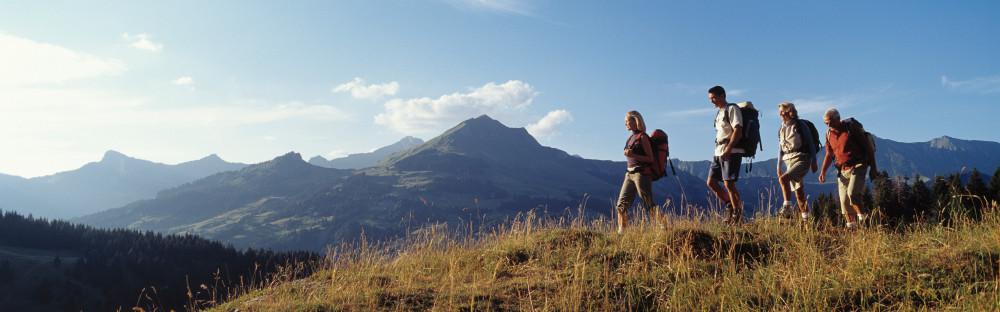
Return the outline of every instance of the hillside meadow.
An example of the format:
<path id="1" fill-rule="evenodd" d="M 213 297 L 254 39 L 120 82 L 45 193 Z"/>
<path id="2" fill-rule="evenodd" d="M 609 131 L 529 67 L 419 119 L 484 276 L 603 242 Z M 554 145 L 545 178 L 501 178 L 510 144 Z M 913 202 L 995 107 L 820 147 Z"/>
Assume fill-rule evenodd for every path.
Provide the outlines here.
<path id="1" fill-rule="evenodd" d="M 737 227 L 728 227 L 707 216 L 684 218 L 670 215 L 654 223 L 644 216 L 623 234 L 615 233 L 612 220 L 574 218 L 541 220 L 529 212 L 493 230 L 429 228 L 414 233 L 401 242 L 381 244 L 362 241 L 330 249 L 318 272 L 303 280 L 277 276 L 265 287 L 246 291 L 210 311 L 658 311 L 681 310 L 739 311 L 779 310 L 812 311 L 910 311 L 933 310 L 989 311 L 1000 310 L 1000 212 L 993 201 L 976 220 L 957 214 L 944 223 L 916 223 L 899 226 L 870 225 L 852 232 L 825 222 L 803 224 L 797 221 L 763 217 Z"/>

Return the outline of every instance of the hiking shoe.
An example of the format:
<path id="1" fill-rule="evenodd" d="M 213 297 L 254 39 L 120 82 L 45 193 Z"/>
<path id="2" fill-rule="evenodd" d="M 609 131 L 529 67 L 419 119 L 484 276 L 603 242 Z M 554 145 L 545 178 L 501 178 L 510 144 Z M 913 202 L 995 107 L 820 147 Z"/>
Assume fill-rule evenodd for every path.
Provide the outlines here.
<path id="1" fill-rule="evenodd" d="M 727 225 L 732 223 L 733 221 L 733 216 L 732 211 L 733 209 L 731 203 L 726 203 L 724 207 L 724 211 L 722 213 L 722 222 Z"/>
<path id="2" fill-rule="evenodd" d="M 786 204 L 781 207 L 777 213 L 779 217 L 788 219 L 792 218 L 793 214 L 798 209 L 790 204 Z"/>
<path id="3" fill-rule="evenodd" d="M 727 224 L 733 225 L 737 225 L 741 223 L 742 219 L 742 211 L 737 211 L 735 207 L 729 202 L 726 206 L 726 212 L 728 216 L 728 220 Z"/>
<path id="4" fill-rule="evenodd" d="M 808 213 L 800 213 L 800 220 L 803 222 L 809 222 L 812 218 L 812 216 Z"/>

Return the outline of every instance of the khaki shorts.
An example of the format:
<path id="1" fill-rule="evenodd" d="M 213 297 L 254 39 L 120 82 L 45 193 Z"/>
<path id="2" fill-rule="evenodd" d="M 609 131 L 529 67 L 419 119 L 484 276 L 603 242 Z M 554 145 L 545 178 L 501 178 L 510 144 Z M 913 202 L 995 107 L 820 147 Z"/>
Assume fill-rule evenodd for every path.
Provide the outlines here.
<path id="1" fill-rule="evenodd" d="M 786 169 L 784 175 L 788 177 L 789 184 L 792 191 L 796 191 L 802 188 L 803 179 L 808 172 L 811 164 L 807 156 L 803 155 L 801 156 L 797 156 L 790 159 L 784 160 L 784 162 Z"/>
<path id="2" fill-rule="evenodd" d="M 838 188 L 841 205 L 841 214 L 847 214 L 849 210 L 849 205 L 854 205 L 863 206 L 863 195 L 866 185 L 866 177 L 868 169 L 868 165 L 859 165 L 861 166 L 850 167 L 840 170 L 838 177 Z"/>

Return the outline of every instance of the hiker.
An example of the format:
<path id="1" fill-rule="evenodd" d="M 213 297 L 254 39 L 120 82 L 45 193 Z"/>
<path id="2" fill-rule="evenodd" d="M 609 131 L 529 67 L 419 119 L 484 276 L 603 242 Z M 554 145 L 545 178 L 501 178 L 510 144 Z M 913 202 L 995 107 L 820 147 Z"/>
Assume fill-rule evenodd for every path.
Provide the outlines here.
<path id="1" fill-rule="evenodd" d="M 718 110 L 716 114 L 714 124 L 716 131 L 714 155 L 706 184 L 725 206 L 723 221 L 729 224 L 738 224 L 742 218 L 743 212 L 743 204 L 736 186 L 739 176 L 742 155 L 745 151 L 736 144 L 741 141 L 744 122 L 741 111 L 736 104 L 728 103 L 726 99 L 726 92 L 722 86 L 714 86 L 708 90 L 708 97 L 710 101 Z M 725 190 L 719 186 L 719 180 L 723 182 Z"/>
<path id="2" fill-rule="evenodd" d="M 652 178 L 654 159 L 650 138 L 646 133 L 646 125 L 640 113 L 636 111 L 629 111 L 625 118 L 625 128 L 631 132 L 624 149 L 624 155 L 627 160 L 627 169 L 621 189 L 616 209 L 618 218 L 617 232 L 622 233 L 628 222 L 628 209 L 632 206 L 637 192 L 641 200 L 643 207 L 651 212 L 651 217 L 655 218 L 657 209 L 654 205 L 652 193 Z"/>
<path id="3" fill-rule="evenodd" d="M 838 170 L 837 178 L 841 212 L 845 216 L 847 228 L 854 228 L 857 223 L 864 222 L 867 216 L 863 213 L 863 193 L 865 189 L 865 174 L 870 172 L 869 176 L 875 178 L 878 172 L 874 156 L 874 144 L 870 136 L 859 122 L 851 118 L 841 120 L 841 116 L 838 110 L 831 108 L 824 115 L 824 121 L 829 127 L 826 137 L 826 153 L 818 181 L 824 184 L 827 171 L 832 159 L 837 160 L 835 165 Z"/>
<path id="4" fill-rule="evenodd" d="M 809 171 L 816 172 L 818 168 L 816 159 L 818 134 L 811 122 L 799 118 L 794 103 L 784 102 L 778 105 L 778 113 L 782 121 L 779 131 L 779 156 L 777 162 L 777 174 L 784 202 L 777 214 L 782 217 L 791 217 L 794 211 L 798 211 L 803 222 L 808 221 L 810 217 L 807 200 L 803 186 L 803 179 Z M 790 191 L 794 192 L 797 207 L 793 207 L 789 195 Z M 785 166 L 785 172 L 782 171 L 782 162 Z"/>

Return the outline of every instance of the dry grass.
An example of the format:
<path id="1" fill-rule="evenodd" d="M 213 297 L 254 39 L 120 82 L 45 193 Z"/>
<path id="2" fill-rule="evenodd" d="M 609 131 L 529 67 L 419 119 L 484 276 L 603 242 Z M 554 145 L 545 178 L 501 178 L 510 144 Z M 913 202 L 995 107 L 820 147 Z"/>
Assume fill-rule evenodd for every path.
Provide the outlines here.
<path id="1" fill-rule="evenodd" d="M 666 218 L 664 228 L 642 221 L 621 235 L 614 233 L 610 220 L 538 220 L 530 213 L 493 232 L 456 237 L 440 227 L 430 228 L 407 239 L 400 249 L 367 242 L 331 249 L 323 268 L 309 278 L 279 282 L 247 293 L 212 310 L 223 311 L 512 311 L 651 311 L 656 310 L 777 311 L 933 310 L 1000 311 L 1000 215 L 994 206 L 981 221 L 960 220 L 948 226 L 920 224 L 898 231 L 870 227 L 851 232 L 825 225 L 802 226 L 764 217 L 734 229 L 708 219 Z"/>

